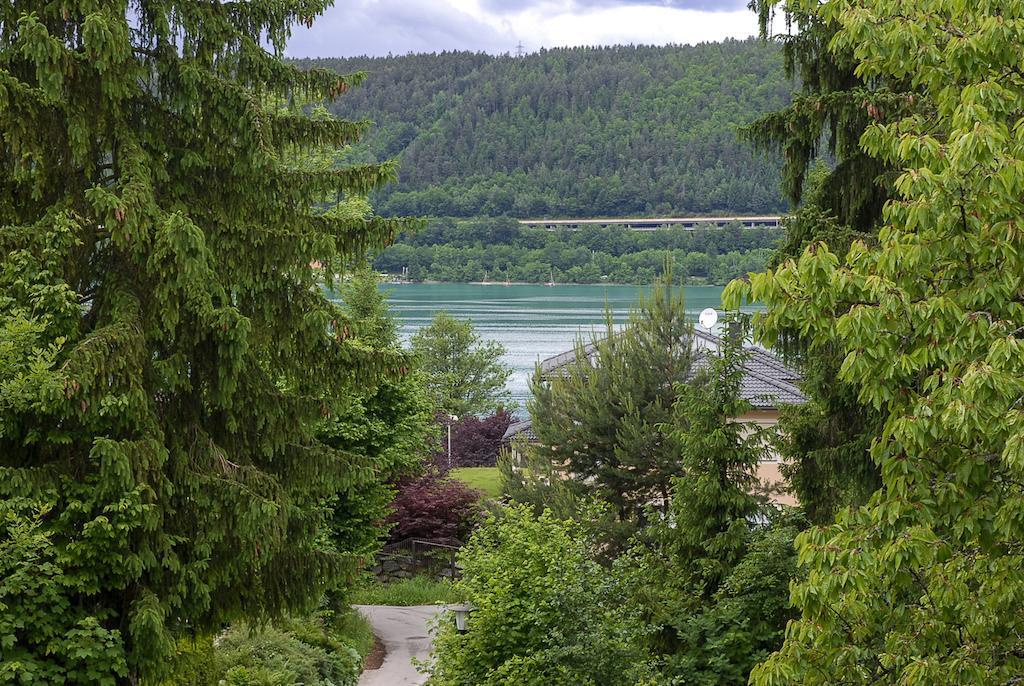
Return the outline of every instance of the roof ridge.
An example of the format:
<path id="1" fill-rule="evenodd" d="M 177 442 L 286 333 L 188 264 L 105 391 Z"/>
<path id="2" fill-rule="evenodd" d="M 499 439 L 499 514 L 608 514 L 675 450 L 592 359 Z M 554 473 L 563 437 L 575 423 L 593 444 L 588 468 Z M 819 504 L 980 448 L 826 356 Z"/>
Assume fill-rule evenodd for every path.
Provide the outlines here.
<path id="1" fill-rule="evenodd" d="M 788 392 L 795 392 L 804 397 L 797 386 L 789 380 L 799 380 L 803 377 L 798 370 L 788 364 L 772 351 L 758 346 L 743 344 L 743 350 L 749 357 L 748 359 L 769 368 L 778 374 L 785 375 L 787 379 L 781 379 L 755 372 L 749 362 L 744 362 L 744 370 L 756 378 L 769 381 L 772 385 Z M 546 358 L 539 362 L 542 375 L 547 376 L 573 363 L 576 359 L 576 345 L 572 349 Z M 719 347 L 724 345 L 724 338 L 694 326 L 690 332 L 691 338 L 709 343 Z M 592 340 L 581 347 L 588 358 L 596 351 L 598 341 Z M 695 362 L 705 357 L 708 349 L 701 346 L 694 346 L 693 361 Z M 784 389 L 778 384 L 785 384 L 788 388 Z M 623 332 L 615 332 L 617 336 Z"/>

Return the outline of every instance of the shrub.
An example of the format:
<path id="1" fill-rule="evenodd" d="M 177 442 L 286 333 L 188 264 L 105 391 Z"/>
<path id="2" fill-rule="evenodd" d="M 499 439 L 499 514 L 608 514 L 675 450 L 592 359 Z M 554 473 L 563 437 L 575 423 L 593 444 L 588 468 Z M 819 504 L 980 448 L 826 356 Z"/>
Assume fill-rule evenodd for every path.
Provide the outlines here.
<path id="1" fill-rule="evenodd" d="M 455 466 L 464 467 L 494 467 L 501 447 L 502 439 L 512 420 L 511 414 L 500 408 L 495 414 L 482 418 L 470 415 L 463 418 L 452 426 L 452 450 Z"/>
<path id="2" fill-rule="evenodd" d="M 161 682 L 159 686 L 280 686 L 284 684 L 302 684 L 306 686 L 353 686 L 357 682 L 363 659 L 372 649 L 374 639 L 371 627 L 363 616 L 348 607 L 341 612 L 322 611 L 305 618 L 288 620 L 272 626 L 253 627 L 242 624 L 235 625 L 215 638 L 207 636 L 179 642 L 173 677 Z"/>
<path id="3" fill-rule="evenodd" d="M 172 676 L 160 682 L 160 686 L 218 686 L 222 675 L 218 669 L 216 651 L 214 644 L 214 637 L 210 635 L 203 635 L 192 638 L 185 638 L 178 641 L 173 662 Z"/>
<path id="4" fill-rule="evenodd" d="M 361 657 L 355 649 L 330 633 L 319 618 L 288 622 L 279 627 L 273 626 L 254 628 L 244 625 L 234 626 L 216 640 L 216 658 L 226 686 L 279 686 L 283 684 L 302 684 L 306 686 L 355 686 L 361 671 Z"/>
<path id="5" fill-rule="evenodd" d="M 591 544 L 577 524 L 557 519 L 548 511 L 536 519 L 527 507 L 517 505 L 491 515 L 476 531 L 460 555 L 464 576 L 454 587 L 474 607 L 467 634 L 457 633 L 450 618 L 443 615 L 437 622 L 437 635 L 429 683 L 433 686 L 495 686 L 571 685 L 633 686 L 649 673 L 640 646 L 644 631 L 642 622 L 622 605 L 617 584 L 591 557 Z"/>
<path id="6" fill-rule="evenodd" d="M 465 539 L 480 518 L 480 502 L 483 494 L 459 481 L 445 477 L 435 470 L 429 470 L 421 476 L 400 481 L 398 485 L 398 493 L 393 503 L 394 512 L 388 519 L 394 525 L 390 535 L 394 542 L 414 537 L 428 539 Z"/>

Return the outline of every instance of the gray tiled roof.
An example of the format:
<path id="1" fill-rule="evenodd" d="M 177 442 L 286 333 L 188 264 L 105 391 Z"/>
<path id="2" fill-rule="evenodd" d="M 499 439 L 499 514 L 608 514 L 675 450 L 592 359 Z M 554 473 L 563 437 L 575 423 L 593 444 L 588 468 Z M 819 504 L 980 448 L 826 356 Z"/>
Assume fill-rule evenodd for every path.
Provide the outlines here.
<path id="1" fill-rule="evenodd" d="M 794 382 L 799 381 L 799 376 L 792 370 L 781 363 L 777 366 L 767 363 L 764 358 L 773 356 L 761 350 L 762 354 L 752 353 L 744 365 L 744 373 L 740 383 L 739 395 L 756 409 L 775 409 L 784 405 L 796 405 L 806 403 L 806 398 Z M 707 353 L 698 353 L 691 366 L 690 379 L 694 378 L 699 372 L 707 369 L 711 361 Z"/>
<path id="2" fill-rule="evenodd" d="M 517 436 L 522 435 L 529 441 L 534 441 L 538 439 L 532 428 L 532 420 L 528 419 L 511 423 L 503 436 L 502 441 L 507 442 Z"/>
<path id="3" fill-rule="evenodd" d="M 541 374 L 545 377 L 554 374 L 559 374 L 564 373 L 565 368 L 576 359 L 576 350 L 574 348 L 570 350 L 548 358 L 540 362 Z M 592 357 L 596 349 L 596 344 L 590 341 L 583 346 L 584 353 L 588 358 Z"/>
<path id="4" fill-rule="evenodd" d="M 542 376 L 546 377 L 556 374 L 564 374 L 566 369 L 576 358 L 576 352 L 575 348 L 542 360 L 540 364 Z M 692 332 L 695 350 L 716 349 L 721 344 L 721 340 L 716 336 L 695 328 Z M 583 353 L 593 361 L 593 356 L 596 351 L 596 344 L 592 341 L 583 345 Z M 766 356 L 775 359 L 772 355 L 766 353 Z M 781 365 L 780 361 L 776 363 Z"/>
<path id="5" fill-rule="evenodd" d="M 783 405 L 801 404 L 807 401 L 797 385 L 801 379 L 799 372 L 787 365 L 771 352 L 755 346 L 745 346 L 748 356 L 744 364 L 744 376 L 741 381 L 740 396 L 757 409 L 773 409 Z M 718 350 L 722 343 L 718 336 L 695 328 L 692 333 L 695 352 L 691 376 L 709 365 L 707 350 Z M 575 349 L 544 359 L 540 364 L 542 375 L 546 377 L 565 373 L 567 368 L 575 359 Z M 597 346 L 592 342 L 583 346 L 584 353 L 592 359 Z"/>

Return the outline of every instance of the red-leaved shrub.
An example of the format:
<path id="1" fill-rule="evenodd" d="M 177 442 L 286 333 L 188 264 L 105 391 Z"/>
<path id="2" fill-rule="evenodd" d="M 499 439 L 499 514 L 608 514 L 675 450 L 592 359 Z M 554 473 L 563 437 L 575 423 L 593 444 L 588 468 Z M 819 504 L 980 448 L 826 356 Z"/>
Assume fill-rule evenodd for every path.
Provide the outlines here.
<path id="1" fill-rule="evenodd" d="M 388 521 L 394 524 L 391 533 L 391 541 L 398 541 L 410 538 L 437 539 L 455 538 L 464 541 L 482 515 L 480 503 L 483 494 L 459 481 L 447 478 L 438 471 L 431 469 L 421 476 L 402 480 L 397 485 L 398 493 L 393 503 L 394 511 Z"/>
<path id="2" fill-rule="evenodd" d="M 494 467 L 501 445 L 502 437 L 512 421 L 512 416 L 503 409 L 492 415 L 481 419 L 474 416 L 466 416 L 452 426 L 452 450 L 455 466 L 464 467 Z"/>

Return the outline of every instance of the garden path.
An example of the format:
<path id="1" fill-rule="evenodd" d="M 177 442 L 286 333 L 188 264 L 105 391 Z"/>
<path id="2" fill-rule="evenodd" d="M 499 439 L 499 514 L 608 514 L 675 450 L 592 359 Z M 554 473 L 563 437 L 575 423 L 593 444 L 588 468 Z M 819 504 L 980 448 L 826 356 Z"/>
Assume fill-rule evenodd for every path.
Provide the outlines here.
<path id="1" fill-rule="evenodd" d="M 401 607 L 372 605 L 355 605 L 356 609 L 368 619 L 374 632 L 385 646 L 386 654 L 383 662 L 379 669 L 363 671 L 357 686 L 419 686 L 425 683 L 427 676 L 418 672 L 412 661 L 413 657 L 425 661 L 429 656 L 431 641 L 427 622 L 439 613 L 441 607 L 434 605 Z"/>

